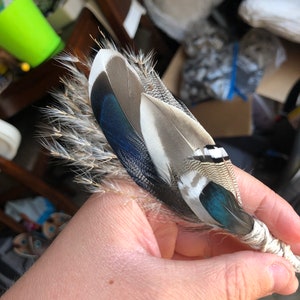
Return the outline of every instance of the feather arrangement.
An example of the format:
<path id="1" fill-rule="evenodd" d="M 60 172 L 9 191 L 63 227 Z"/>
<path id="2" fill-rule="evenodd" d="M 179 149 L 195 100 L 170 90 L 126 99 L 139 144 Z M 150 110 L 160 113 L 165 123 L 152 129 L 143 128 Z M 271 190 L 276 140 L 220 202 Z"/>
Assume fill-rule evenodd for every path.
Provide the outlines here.
<path id="1" fill-rule="evenodd" d="M 190 112 L 184 104 L 174 98 L 164 85 L 155 71 L 151 55 L 137 54 L 127 51 L 120 52 L 108 40 L 103 40 L 99 51 L 93 61 L 81 62 L 75 57 L 69 56 L 62 57 L 62 62 L 72 75 L 69 79 L 62 79 L 65 90 L 54 94 L 59 103 L 56 107 L 48 107 L 45 113 L 48 118 L 48 124 L 44 131 L 44 143 L 53 156 L 65 159 L 72 166 L 76 167 L 78 181 L 87 185 L 91 193 L 118 188 L 112 184 L 114 179 L 132 180 L 143 189 L 155 197 L 155 199 L 175 215 L 197 226 L 203 224 L 212 228 L 217 228 L 225 230 L 253 248 L 261 251 L 275 253 L 288 259 L 294 266 L 296 271 L 300 273 L 300 259 L 291 252 L 290 247 L 272 236 L 266 225 L 249 214 L 244 210 L 230 159 L 224 149 L 216 145 L 212 138 Z M 89 78 L 77 69 L 76 64 L 83 64 L 90 71 Z"/>

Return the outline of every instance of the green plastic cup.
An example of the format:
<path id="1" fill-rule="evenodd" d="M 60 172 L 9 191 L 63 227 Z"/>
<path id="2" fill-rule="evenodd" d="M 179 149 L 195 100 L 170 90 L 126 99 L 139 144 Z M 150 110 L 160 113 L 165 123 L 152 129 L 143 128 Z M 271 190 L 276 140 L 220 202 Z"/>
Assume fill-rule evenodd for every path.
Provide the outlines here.
<path id="1" fill-rule="evenodd" d="M 7 7 L 0 12 L 0 46 L 20 60 L 28 63 L 33 67 L 37 66 L 63 49 L 64 45 L 61 39 L 47 21 L 41 12 L 32 0 L 13 0 Z"/>

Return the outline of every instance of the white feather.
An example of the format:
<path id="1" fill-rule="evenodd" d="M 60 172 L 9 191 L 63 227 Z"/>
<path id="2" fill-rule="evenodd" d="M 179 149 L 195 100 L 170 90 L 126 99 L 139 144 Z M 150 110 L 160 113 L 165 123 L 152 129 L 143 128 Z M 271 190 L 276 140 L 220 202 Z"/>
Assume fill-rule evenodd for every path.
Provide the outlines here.
<path id="1" fill-rule="evenodd" d="M 198 148 L 194 151 L 194 156 L 203 156 L 204 154 L 202 150 Z"/>
<path id="2" fill-rule="evenodd" d="M 109 49 L 100 49 L 96 56 L 95 57 L 91 68 L 88 81 L 89 83 L 89 98 L 91 95 L 91 91 L 94 84 L 96 80 L 100 73 L 105 72 L 106 72 L 106 66 L 108 63 L 112 58 L 117 56 L 123 59 L 123 57 L 119 52 Z"/>
<path id="3" fill-rule="evenodd" d="M 153 106 L 150 101 L 148 101 L 144 94 L 142 94 L 140 110 L 140 114 L 141 118 L 140 120 L 141 130 L 148 150 L 150 154 L 152 160 L 159 174 L 167 183 L 171 184 L 170 169 L 170 162 L 164 148 L 163 143 L 160 137 L 157 126 L 155 126 L 156 119 L 153 113 Z"/>
<path id="4" fill-rule="evenodd" d="M 149 95 L 143 93 L 141 97 L 140 114 L 140 124 L 143 138 L 152 159 L 156 167 L 161 170 L 161 174 L 165 176 L 166 172 L 175 171 L 176 175 L 182 173 L 183 164 L 186 159 L 193 156 L 195 149 L 202 149 L 207 145 L 215 144 L 211 137 L 198 122 L 191 118 L 179 109 Z"/>
<path id="5" fill-rule="evenodd" d="M 214 159 L 220 159 L 218 158 L 228 157 L 228 155 L 224 148 L 223 147 L 219 147 L 217 146 L 212 149 L 204 148 L 204 155 L 208 155 Z"/>
<path id="6" fill-rule="evenodd" d="M 194 171 L 189 171 L 191 172 L 187 172 L 181 176 L 178 182 L 178 187 L 185 201 L 198 218 L 203 222 L 207 224 L 214 225 L 219 225 L 210 215 L 203 206 L 199 198 L 205 186 L 209 183 L 209 179 L 205 177 L 200 176 L 198 172 Z"/>

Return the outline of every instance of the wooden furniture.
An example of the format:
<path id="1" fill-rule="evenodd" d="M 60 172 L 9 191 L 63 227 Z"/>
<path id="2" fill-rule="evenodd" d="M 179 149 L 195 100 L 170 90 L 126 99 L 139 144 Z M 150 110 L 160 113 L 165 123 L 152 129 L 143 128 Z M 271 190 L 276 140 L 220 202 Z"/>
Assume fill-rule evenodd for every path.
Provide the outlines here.
<path id="1" fill-rule="evenodd" d="M 170 61 L 178 46 L 176 43 L 166 36 L 154 26 L 147 14 L 143 16 L 135 38 L 131 39 L 124 28 L 123 23 L 129 11 L 131 0 L 96 0 L 120 42 L 123 47 L 131 47 L 136 50 L 141 49 L 145 52 L 152 50 L 155 52 L 155 60 L 158 62 L 156 66 L 159 72 L 162 73 Z M 0 118 L 6 120 L 28 106 L 47 96 L 48 92 L 59 85 L 59 78 L 66 74 L 66 70 L 60 66 L 58 62 L 53 59 L 47 61 L 33 69 L 18 80 L 13 83 L 5 90 L 0 95 Z M 67 40 L 65 51 L 75 54 L 80 58 L 89 56 L 95 46 L 95 42 L 91 36 L 97 39 L 100 35 L 100 30 L 108 36 L 108 33 L 95 17 L 88 9 L 84 8 L 79 16 L 70 36 Z"/>
<path id="2" fill-rule="evenodd" d="M 132 0 L 96 0 L 111 27 L 114 31 L 122 47 L 127 48 L 129 47 L 136 51 L 142 50 L 145 54 L 153 50 L 157 63 L 155 67 L 157 72 L 161 75 L 163 74 L 177 49 L 179 45 L 156 27 L 150 18 L 147 13 L 142 16 L 135 37 L 131 39 L 123 25 L 132 3 Z"/>
<path id="3" fill-rule="evenodd" d="M 13 116 L 28 106 L 47 96 L 50 91 L 59 86 L 60 82 L 60 77 L 66 75 L 66 70 L 54 59 L 49 59 L 38 67 L 34 68 L 12 84 L 0 94 L 0 118 L 6 120 Z M 65 51 L 75 54 L 80 58 L 82 58 L 89 55 L 95 45 L 95 43 L 91 37 L 91 35 L 97 38 L 100 34 L 99 29 L 102 27 L 92 13 L 87 9 L 83 9 L 74 27 L 70 36 L 66 42 L 66 46 Z"/>
<path id="4" fill-rule="evenodd" d="M 48 164 L 48 157 L 44 150 L 35 140 L 33 136 L 34 126 L 30 126 L 30 121 L 26 121 L 22 126 L 19 131 L 29 131 L 29 137 L 22 135 L 23 139 L 27 141 L 27 146 L 21 144 L 18 155 L 12 162 L 0 156 L 0 176 L 7 175 L 16 185 L 4 190 L 4 193 L 0 194 L 0 206 L 3 206 L 6 201 L 19 198 L 23 195 L 27 195 L 29 191 L 43 196 L 53 202 L 58 209 L 61 209 L 72 215 L 76 212 L 77 208 L 68 197 L 54 187 L 49 185 L 44 181 L 43 176 Z M 47 102 L 52 100 L 48 92 L 60 86 L 60 76 L 67 75 L 67 70 L 60 66 L 58 62 L 54 59 L 50 59 L 27 73 L 9 86 L 4 92 L 0 94 L 0 118 L 5 120 L 12 121 L 15 119 L 20 119 L 22 112 L 33 104 L 42 99 Z M 76 23 L 75 23 L 70 36 L 66 42 L 66 51 L 74 54 L 81 58 L 88 57 L 95 46 L 95 43 L 91 36 L 97 38 L 100 34 L 101 25 L 89 10 L 83 9 Z M 21 224 L 17 223 L 0 209 L 0 222 L 17 232 L 21 232 L 25 231 Z M 0 189 L 5 184 L 2 177 L 0 180 Z"/>
<path id="5" fill-rule="evenodd" d="M 12 178 L 30 189 L 34 192 L 50 200 L 56 206 L 58 210 L 62 210 L 72 215 L 76 212 L 77 208 L 72 202 L 69 198 L 49 185 L 44 181 L 36 175 L 29 171 L 18 165 L 14 162 L 6 159 L 0 156 L 0 168 L 3 173 L 8 175 Z M 21 225 L 8 216 L 6 216 L 0 208 L 0 221 L 9 227 L 13 230 L 19 232 L 24 232 L 25 230 L 22 225 Z M 5 197 L 1 198 L 1 203 L 5 198 Z M 14 189 L 13 192 L 17 192 Z"/>

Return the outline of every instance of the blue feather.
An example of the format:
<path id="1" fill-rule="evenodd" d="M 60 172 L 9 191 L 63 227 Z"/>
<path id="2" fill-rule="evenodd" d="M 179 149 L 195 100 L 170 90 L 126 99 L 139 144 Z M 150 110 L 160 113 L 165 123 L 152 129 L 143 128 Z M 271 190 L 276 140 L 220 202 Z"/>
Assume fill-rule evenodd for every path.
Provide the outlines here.
<path id="1" fill-rule="evenodd" d="M 220 185 L 216 183 L 211 181 L 205 186 L 200 195 L 199 198 L 201 202 L 204 207 L 213 218 L 224 228 L 232 232 L 239 232 L 239 234 L 248 234 L 247 230 L 244 232 L 242 231 L 244 227 L 241 226 L 241 222 L 246 222 L 245 220 L 241 220 L 241 215 L 245 218 L 250 220 L 251 217 L 247 214 L 243 212 L 241 208 L 237 204 L 234 195 L 229 191 Z"/>
<path id="2" fill-rule="evenodd" d="M 176 186 L 172 187 L 160 177 L 152 160 L 142 137 L 139 136 L 128 120 L 111 88 L 109 82 L 105 73 L 101 73 L 96 79 L 91 89 L 90 100 L 94 115 L 102 130 L 108 142 L 118 157 L 120 161 L 128 173 L 136 183 L 172 209 L 176 213 L 184 218 L 198 222 L 200 221 L 191 210 L 187 204 L 182 199 L 180 192 Z"/>
<path id="3" fill-rule="evenodd" d="M 136 132 L 129 122 L 119 104 L 114 93 L 111 89 L 105 74 L 101 73 L 97 78 L 91 92 L 91 103 L 94 114 L 105 135 L 108 142 L 130 175 L 139 185 L 146 189 L 148 188 L 148 180 L 151 178 L 157 178 L 158 176 L 155 168 L 145 145 L 140 137 Z"/>

